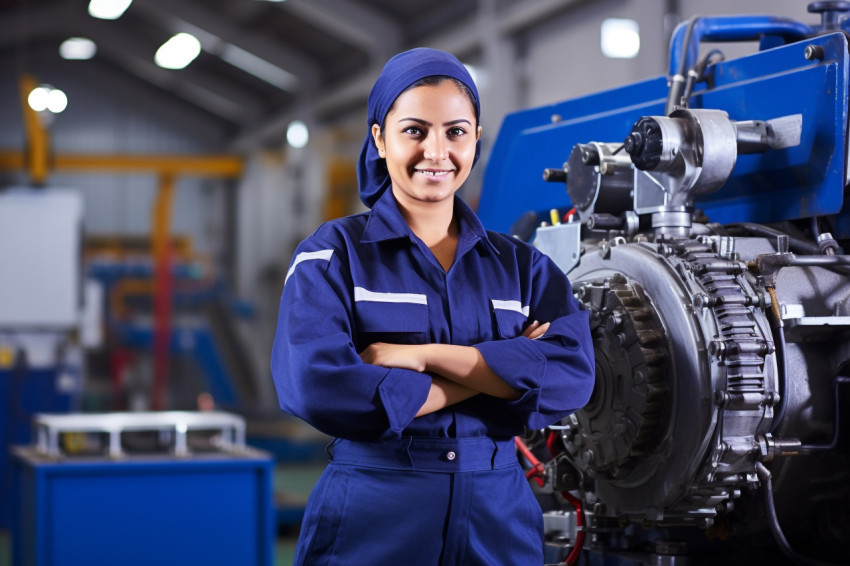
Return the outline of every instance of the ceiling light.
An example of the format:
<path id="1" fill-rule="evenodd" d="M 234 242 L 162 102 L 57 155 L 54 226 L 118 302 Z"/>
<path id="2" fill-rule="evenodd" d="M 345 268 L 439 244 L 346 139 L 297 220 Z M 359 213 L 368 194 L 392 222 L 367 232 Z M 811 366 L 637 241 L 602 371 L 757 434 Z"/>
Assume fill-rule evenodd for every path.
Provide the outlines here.
<path id="1" fill-rule="evenodd" d="M 640 37 L 638 23 L 630 19 L 610 18 L 603 21 L 601 27 L 601 48 L 604 55 L 610 58 L 633 58 L 637 56 L 640 48 Z"/>
<path id="2" fill-rule="evenodd" d="M 30 108 L 37 112 L 42 112 L 47 109 L 49 91 L 44 86 L 40 86 L 33 89 L 28 96 L 27 100 Z"/>
<path id="3" fill-rule="evenodd" d="M 286 138 L 289 145 L 296 149 L 300 149 L 306 146 L 309 140 L 309 130 L 306 124 L 299 120 L 294 120 L 287 126 Z"/>
<path id="4" fill-rule="evenodd" d="M 67 97 L 64 92 L 49 85 L 44 84 L 37 87 L 32 90 L 28 96 L 27 101 L 30 108 L 37 112 L 43 112 L 47 110 L 53 113 L 59 113 L 65 110 L 67 106 Z"/>
<path id="5" fill-rule="evenodd" d="M 47 108 L 50 112 L 58 114 L 66 109 L 68 100 L 67 97 L 63 91 L 58 89 L 53 89 L 48 93 L 47 102 Z"/>
<path id="6" fill-rule="evenodd" d="M 133 0 L 91 0 L 88 7 L 88 11 L 91 16 L 99 19 L 114 20 L 120 17 L 130 5 Z"/>
<path id="7" fill-rule="evenodd" d="M 92 58 L 96 52 L 96 44 L 90 39 L 79 37 L 73 37 L 65 40 L 60 46 L 59 51 L 61 57 L 68 60 L 87 60 Z"/>
<path id="8" fill-rule="evenodd" d="M 157 51 L 155 55 L 155 63 L 161 67 L 169 69 L 180 69 L 184 68 L 200 54 L 201 49 L 201 45 L 197 38 L 190 34 L 186 33 L 178 33 L 165 42 Z"/>

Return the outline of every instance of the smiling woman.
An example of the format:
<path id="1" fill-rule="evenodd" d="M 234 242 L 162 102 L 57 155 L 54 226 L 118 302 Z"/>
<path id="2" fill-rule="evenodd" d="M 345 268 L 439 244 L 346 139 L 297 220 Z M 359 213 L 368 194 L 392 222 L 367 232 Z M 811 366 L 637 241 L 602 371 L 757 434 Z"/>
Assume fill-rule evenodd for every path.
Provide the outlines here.
<path id="1" fill-rule="evenodd" d="M 388 114 L 383 128 L 373 124 L 372 134 L 380 156 L 386 160 L 396 198 L 401 198 L 428 201 L 449 201 L 468 176 L 474 161 L 476 145 L 482 132 L 475 116 L 474 106 L 454 80 L 447 78 L 434 85 L 419 85 L 401 94 Z"/>
<path id="2" fill-rule="evenodd" d="M 372 211 L 326 223 L 297 248 L 283 289 L 271 365 L 281 407 L 336 438 L 329 448 L 331 460 L 309 500 L 294 563 L 299 564 L 385 564 L 426 565 L 543 564 L 542 514 L 517 459 L 512 438 L 525 428 L 543 428 L 586 404 L 593 386 L 594 362 L 586 313 L 579 310 L 567 278 L 545 255 L 515 238 L 485 230 L 477 216 L 456 194 L 480 155 L 479 101 L 476 87 L 464 66 L 453 55 L 430 49 L 416 49 L 396 55 L 384 68 L 369 96 L 368 129 L 358 165 L 359 196 Z"/>

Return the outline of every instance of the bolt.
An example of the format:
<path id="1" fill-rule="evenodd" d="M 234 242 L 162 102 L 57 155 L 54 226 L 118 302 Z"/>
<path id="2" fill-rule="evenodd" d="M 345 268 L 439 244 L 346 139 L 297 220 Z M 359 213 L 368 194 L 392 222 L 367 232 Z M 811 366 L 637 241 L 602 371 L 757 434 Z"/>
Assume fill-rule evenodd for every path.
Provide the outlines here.
<path id="1" fill-rule="evenodd" d="M 726 346 L 724 342 L 720 341 L 712 341 L 709 345 L 709 353 L 720 361 L 724 360 L 726 357 Z"/>
<path id="2" fill-rule="evenodd" d="M 817 60 L 821 60 L 824 58 L 825 54 L 823 47 L 816 45 L 810 44 L 805 47 L 804 54 L 805 59 L 810 61 Z"/>

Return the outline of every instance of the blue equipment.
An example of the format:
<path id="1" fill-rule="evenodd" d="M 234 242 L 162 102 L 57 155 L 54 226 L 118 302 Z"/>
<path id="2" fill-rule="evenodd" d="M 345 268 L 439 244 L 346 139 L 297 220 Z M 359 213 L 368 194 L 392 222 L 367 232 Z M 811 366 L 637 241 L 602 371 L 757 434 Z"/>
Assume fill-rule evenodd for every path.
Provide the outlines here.
<path id="1" fill-rule="evenodd" d="M 245 445 L 245 422 L 240 416 L 219 412 L 160 412 L 48 415 L 35 415 L 36 444 L 13 448 L 15 488 L 13 502 L 12 545 L 14 565 L 58 566 L 83 564 L 96 565 L 202 564 L 271 566 L 274 561 L 275 521 L 272 492 L 274 462 L 269 455 Z"/>
<path id="2" fill-rule="evenodd" d="M 557 425 L 528 433 L 524 441 L 545 463 L 544 504 L 548 562 L 574 564 L 844 564 L 850 553 L 850 455 L 844 427 L 850 398 L 850 258 L 844 251 L 850 240 L 850 208 L 843 202 L 850 173 L 847 152 L 850 2 L 814 2 L 808 11 L 822 14 L 819 26 L 771 16 L 695 17 L 677 28 L 671 41 L 670 75 L 510 115 L 505 119 L 486 171 L 479 213 L 486 227 L 534 240 L 570 276 L 577 297 L 589 312 L 596 356 L 596 386 L 589 404 Z M 699 42 L 759 41 L 760 52 L 727 62 L 720 49 L 699 53 Z M 583 548 L 583 540 L 592 537 L 592 549 Z"/>

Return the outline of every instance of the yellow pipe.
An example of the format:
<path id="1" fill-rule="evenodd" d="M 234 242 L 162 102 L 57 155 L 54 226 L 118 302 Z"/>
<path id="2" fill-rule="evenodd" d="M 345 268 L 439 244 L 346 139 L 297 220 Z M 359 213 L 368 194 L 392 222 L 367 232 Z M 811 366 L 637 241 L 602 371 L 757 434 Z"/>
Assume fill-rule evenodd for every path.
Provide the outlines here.
<path id="1" fill-rule="evenodd" d="M 122 172 L 154 172 L 164 176 L 184 174 L 189 175 L 227 177 L 237 177 L 243 172 L 242 158 L 228 155 L 212 155 L 202 156 L 180 155 L 97 155 L 63 154 L 56 156 L 54 163 L 55 170 L 72 171 L 90 170 L 97 171 L 108 170 Z"/>
<path id="2" fill-rule="evenodd" d="M 48 170 L 49 137 L 46 129 L 42 124 L 37 112 L 29 106 L 28 99 L 30 92 L 39 85 L 32 76 L 22 75 L 19 81 L 19 91 L 21 100 L 27 144 L 26 153 L 21 162 L 26 165 L 31 182 L 37 185 L 42 185 L 46 182 Z"/>
<path id="3" fill-rule="evenodd" d="M 60 154 L 53 159 L 52 166 L 54 170 L 67 172 L 86 171 L 103 171 L 151 173 L 174 175 L 180 174 L 202 176 L 229 177 L 238 177 L 243 172 L 243 163 L 240 157 L 229 155 L 136 155 L 129 154 L 114 155 Z M 23 153 L 11 151 L 0 151 L 0 170 L 20 170 L 25 164 Z"/>

